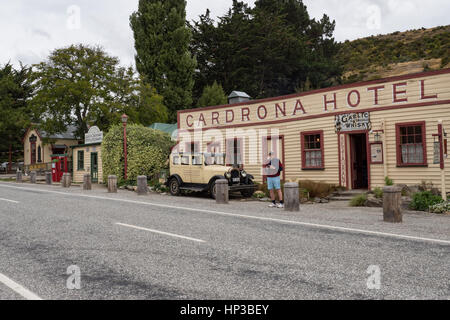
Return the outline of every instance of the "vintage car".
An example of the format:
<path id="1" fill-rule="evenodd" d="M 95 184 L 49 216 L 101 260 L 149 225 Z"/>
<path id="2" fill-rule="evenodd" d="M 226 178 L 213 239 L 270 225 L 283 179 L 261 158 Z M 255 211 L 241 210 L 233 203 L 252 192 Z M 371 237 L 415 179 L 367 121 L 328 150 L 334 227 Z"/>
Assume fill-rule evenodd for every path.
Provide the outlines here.
<path id="1" fill-rule="evenodd" d="M 225 154 L 199 153 L 172 153 L 170 157 L 170 175 L 166 182 L 171 194 L 175 196 L 180 195 L 182 191 L 208 192 L 215 199 L 216 191 L 215 181 L 219 179 L 227 179 L 229 183 L 229 192 L 239 192 L 245 197 L 252 197 L 256 189 L 256 185 L 253 182 L 254 177 L 243 170 L 241 167 L 225 165 Z"/>

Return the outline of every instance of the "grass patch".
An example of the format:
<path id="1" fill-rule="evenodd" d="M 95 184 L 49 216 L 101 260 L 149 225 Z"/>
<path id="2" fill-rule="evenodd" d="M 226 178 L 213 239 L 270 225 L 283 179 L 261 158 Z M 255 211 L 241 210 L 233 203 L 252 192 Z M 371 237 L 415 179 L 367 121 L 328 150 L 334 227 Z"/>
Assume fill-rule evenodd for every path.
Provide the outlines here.
<path id="1" fill-rule="evenodd" d="M 377 187 L 375 188 L 374 188 L 373 192 L 376 198 L 381 199 L 383 198 L 383 192 L 382 188 L 378 187 Z"/>
<path id="2" fill-rule="evenodd" d="M 385 177 L 385 185 L 388 186 L 393 186 L 394 184 L 393 180 L 388 177 Z"/>
<path id="3" fill-rule="evenodd" d="M 304 190 L 303 193 L 308 193 L 310 199 L 319 198 L 325 198 L 329 196 L 334 192 L 337 191 L 337 187 L 334 185 L 329 184 L 321 182 L 316 182 L 308 180 L 304 180 L 306 181 L 301 181 L 299 182 L 299 186 L 300 190 Z"/>
<path id="4" fill-rule="evenodd" d="M 350 202 L 350 206 L 353 207 L 361 207 L 365 206 L 365 203 L 367 199 L 367 195 L 365 194 L 360 194 L 362 195 L 355 196 Z"/>

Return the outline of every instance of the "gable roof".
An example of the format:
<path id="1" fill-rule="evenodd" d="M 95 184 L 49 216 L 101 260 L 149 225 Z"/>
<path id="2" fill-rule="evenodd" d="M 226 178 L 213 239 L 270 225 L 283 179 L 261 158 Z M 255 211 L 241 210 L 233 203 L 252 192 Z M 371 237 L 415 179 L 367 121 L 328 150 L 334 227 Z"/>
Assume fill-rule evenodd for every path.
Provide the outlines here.
<path id="1" fill-rule="evenodd" d="M 77 130 L 75 126 L 68 126 L 67 130 L 65 132 L 53 134 L 48 134 L 47 132 L 43 131 L 39 131 L 37 128 L 33 127 L 29 127 L 26 132 L 23 138 L 22 139 L 22 143 L 24 142 L 25 138 L 29 133 L 31 130 L 35 130 L 40 138 L 46 138 L 60 140 L 78 140 L 75 135 L 76 130 Z"/>
<path id="2" fill-rule="evenodd" d="M 244 98 L 250 98 L 250 97 L 247 93 L 239 91 L 234 91 L 227 97 L 229 98 L 233 98 L 237 97 Z"/>
<path id="3" fill-rule="evenodd" d="M 49 134 L 48 135 L 45 131 L 41 131 L 40 133 L 42 137 L 44 137 L 52 139 L 57 139 L 74 140 L 78 140 L 75 135 L 75 133 L 77 129 L 75 126 L 68 126 L 66 131 L 61 133 Z"/>

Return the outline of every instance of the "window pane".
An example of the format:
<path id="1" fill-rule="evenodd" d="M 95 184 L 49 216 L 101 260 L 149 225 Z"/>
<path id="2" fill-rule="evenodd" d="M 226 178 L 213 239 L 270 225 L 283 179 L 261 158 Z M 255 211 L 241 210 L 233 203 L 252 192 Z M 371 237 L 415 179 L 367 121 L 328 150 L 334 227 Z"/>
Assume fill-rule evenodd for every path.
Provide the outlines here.
<path id="1" fill-rule="evenodd" d="M 406 145 L 402 145 L 401 147 L 402 155 L 402 163 L 409 163 L 408 158 L 407 147 Z"/>
<path id="2" fill-rule="evenodd" d="M 182 165 L 189 165 L 189 156 L 183 156 L 181 160 Z"/>

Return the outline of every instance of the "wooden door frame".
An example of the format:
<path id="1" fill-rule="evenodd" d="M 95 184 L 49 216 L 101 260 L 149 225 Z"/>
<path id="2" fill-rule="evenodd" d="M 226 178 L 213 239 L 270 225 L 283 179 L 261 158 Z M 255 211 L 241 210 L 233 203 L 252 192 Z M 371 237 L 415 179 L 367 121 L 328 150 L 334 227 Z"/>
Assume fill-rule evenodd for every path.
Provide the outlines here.
<path id="1" fill-rule="evenodd" d="M 98 156 L 98 152 L 91 152 L 90 155 L 90 166 L 91 170 L 90 175 L 91 173 L 91 179 L 93 183 L 98 183 L 98 171 L 99 167 Z M 97 177 L 95 180 L 94 177 L 93 173 L 94 173 L 93 169 L 92 160 L 94 155 L 96 156 L 97 160 L 97 165 L 96 169 Z"/>
<path id="2" fill-rule="evenodd" d="M 351 177 L 351 181 L 349 181 L 349 185 L 353 191 L 354 190 L 355 190 L 354 186 L 353 171 L 353 157 L 351 135 L 365 134 L 366 138 L 366 147 L 367 167 L 367 171 L 368 189 L 370 192 L 371 188 L 371 172 L 370 155 L 370 151 L 369 132 L 366 130 L 359 130 L 357 131 L 346 132 L 346 136 L 347 134 L 349 140 L 350 161 L 350 165 L 348 169 L 347 167 L 347 171 L 351 169 L 351 171 L 349 175 Z"/>

